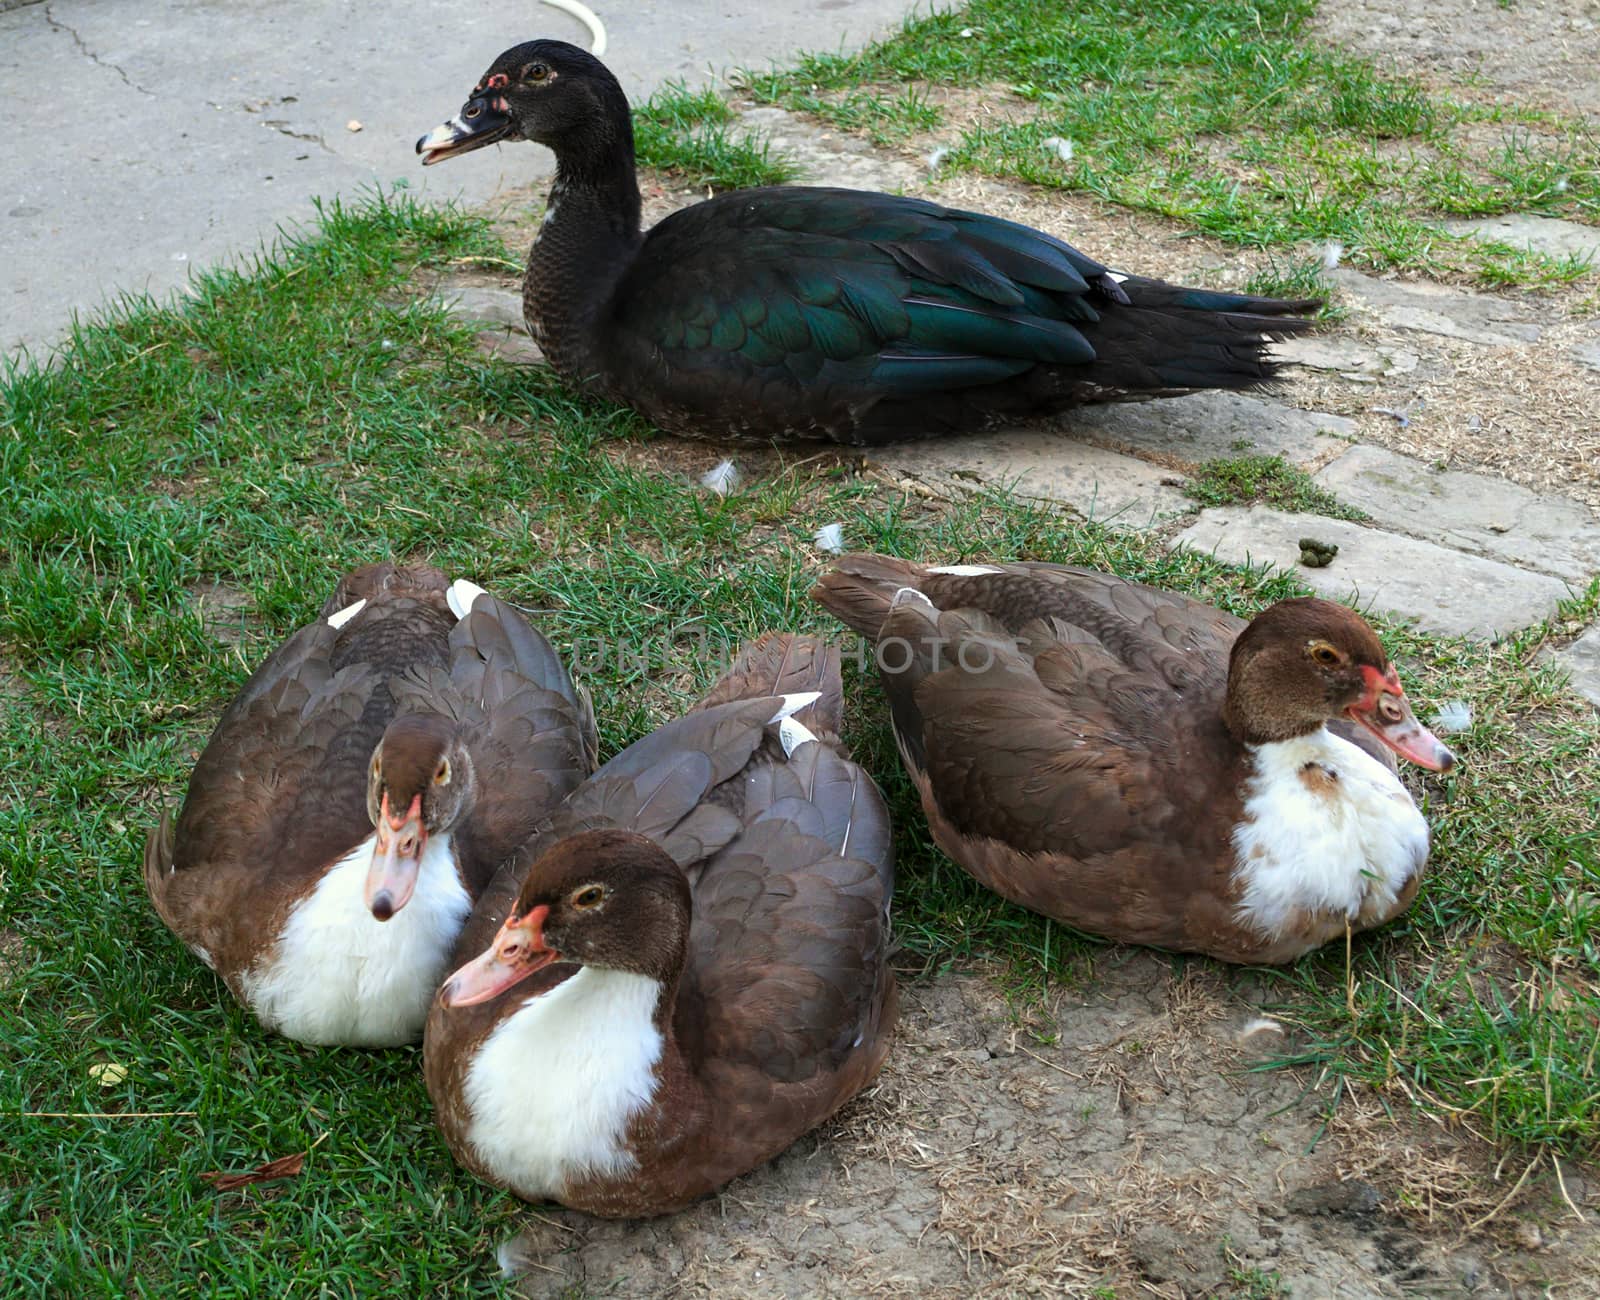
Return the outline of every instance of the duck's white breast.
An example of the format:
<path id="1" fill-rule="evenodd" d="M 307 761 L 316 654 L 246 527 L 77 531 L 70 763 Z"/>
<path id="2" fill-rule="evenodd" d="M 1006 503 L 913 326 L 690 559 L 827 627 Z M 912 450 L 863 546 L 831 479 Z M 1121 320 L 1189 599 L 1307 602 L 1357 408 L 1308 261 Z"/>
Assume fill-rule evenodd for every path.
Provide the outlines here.
<path id="1" fill-rule="evenodd" d="M 278 942 L 240 978 L 246 1000 L 265 1026 L 307 1043 L 388 1046 L 417 1041 L 454 942 L 472 904 L 455 866 L 448 832 L 428 837 L 414 894 L 405 907 L 386 922 L 377 922 L 365 904 L 364 890 L 375 838 L 370 836 L 339 860 L 292 910 Z"/>
<path id="2" fill-rule="evenodd" d="M 557 1196 L 569 1180 L 625 1174 L 637 1166 L 625 1143 L 628 1124 L 654 1097 L 663 1042 L 653 1020 L 662 985 L 644 975 L 586 967 L 504 1019 L 484 1040 L 467 1070 L 463 1095 L 469 1115 L 467 1138 L 477 1156 L 493 1175 L 528 1198 Z"/>
<path id="3" fill-rule="evenodd" d="M 1266 935 L 1278 934 L 1303 910 L 1344 916 L 1353 921 L 1381 919 L 1426 860 L 1430 841 L 1427 823 L 1396 775 L 1364 751 L 1323 728 L 1309 736 L 1253 747 L 1253 770 L 1246 783 L 1244 817 L 1234 832 L 1240 920 Z"/>

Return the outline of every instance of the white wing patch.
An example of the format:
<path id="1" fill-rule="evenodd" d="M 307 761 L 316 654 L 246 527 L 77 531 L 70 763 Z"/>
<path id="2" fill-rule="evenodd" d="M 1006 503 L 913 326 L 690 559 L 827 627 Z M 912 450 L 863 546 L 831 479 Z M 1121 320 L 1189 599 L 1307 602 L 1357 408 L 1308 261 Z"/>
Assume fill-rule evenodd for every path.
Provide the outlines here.
<path id="1" fill-rule="evenodd" d="M 779 735 L 786 757 L 790 757 L 803 744 L 817 741 L 816 735 L 792 717 L 786 717 L 781 720 L 779 727 Z"/>
<path id="2" fill-rule="evenodd" d="M 768 721 L 768 725 L 784 721 L 797 712 L 813 703 L 821 697 L 821 692 L 814 691 L 781 695 L 782 705 L 777 713 Z"/>
<path id="3" fill-rule="evenodd" d="M 327 624 L 336 630 L 341 628 L 359 614 L 368 602 L 363 598 L 327 617 Z"/>
<path id="4" fill-rule="evenodd" d="M 919 602 L 931 609 L 936 609 L 931 599 L 919 590 L 912 587 L 901 587 L 895 593 L 891 601 L 891 609 L 895 609 L 912 602 Z"/>
<path id="5" fill-rule="evenodd" d="M 465 618 L 471 610 L 474 603 L 479 596 L 487 594 L 484 589 L 465 579 L 456 579 L 447 591 L 447 604 L 458 620 Z"/>
<path id="6" fill-rule="evenodd" d="M 978 576 L 1003 573 L 1002 569 L 994 566 L 976 565 L 952 565 L 932 567 L 927 571 L 936 574 L 955 576 Z"/>

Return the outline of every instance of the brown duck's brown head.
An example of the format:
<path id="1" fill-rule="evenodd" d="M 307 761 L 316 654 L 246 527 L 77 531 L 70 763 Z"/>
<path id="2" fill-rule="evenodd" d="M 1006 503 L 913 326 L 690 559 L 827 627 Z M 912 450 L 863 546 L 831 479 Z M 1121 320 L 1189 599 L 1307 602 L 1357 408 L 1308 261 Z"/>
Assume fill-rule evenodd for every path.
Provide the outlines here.
<path id="1" fill-rule="evenodd" d="M 480 80 L 457 117 L 437 127 L 417 141 L 416 150 L 426 166 L 504 140 L 525 140 L 545 144 L 560 156 L 574 148 L 610 148 L 625 140 L 631 155 L 632 139 L 627 98 L 612 73 L 590 53 L 562 41 L 536 40 L 503 51 Z"/>
<path id="2" fill-rule="evenodd" d="M 445 1007 L 470 1006 L 490 999 L 556 961 L 641 974 L 668 986 L 678 977 L 686 951 L 692 906 L 689 886 L 682 870 L 660 847 L 644 836 L 620 830 L 587 831 L 564 840 L 533 864 L 510 914 L 488 950 L 456 971 L 444 984 L 439 998 Z"/>
<path id="3" fill-rule="evenodd" d="M 1345 716 L 1363 727 L 1400 756 L 1434 771 L 1448 771 L 1456 764 L 1453 754 L 1416 719 L 1395 671 L 1371 627 L 1348 607 L 1318 598 L 1296 598 L 1278 602 L 1260 613 L 1240 635 L 1232 650 L 1224 718 L 1235 737 L 1249 744 L 1267 743 L 1309 734 L 1331 719 Z"/>
<path id="4" fill-rule="evenodd" d="M 452 721 L 436 714 L 404 714 L 390 723 L 373 754 L 369 770 L 367 798 L 368 812 L 376 831 L 374 852 L 365 887 L 365 902 L 378 921 L 387 921 L 407 904 L 415 888 L 428 836 L 450 830 L 471 806 L 475 795 L 475 774 L 471 758 Z"/>

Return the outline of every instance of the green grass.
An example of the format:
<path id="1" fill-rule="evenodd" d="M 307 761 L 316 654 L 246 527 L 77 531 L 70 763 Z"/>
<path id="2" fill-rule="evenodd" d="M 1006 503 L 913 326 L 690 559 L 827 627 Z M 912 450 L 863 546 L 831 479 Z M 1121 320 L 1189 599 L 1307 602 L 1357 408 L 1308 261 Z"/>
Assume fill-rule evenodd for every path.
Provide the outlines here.
<path id="1" fill-rule="evenodd" d="M 890 142 L 939 125 L 923 90 L 930 85 L 979 88 L 1004 110 L 947 132 L 951 152 L 943 165 L 1084 193 L 1167 217 L 1232 244 L 1265 249 L 1338 240 L 1356 265 L 1462 275 L 1490 284 L 1556 285 L 1593 272 L 1581 259 L 1555 259 L 1503 245 L 1451 239 L 1435 227 L 1444 218 L 1527 211 L 1600 222 L 1600 141 L 1589 126 L 1500 103 L 1489 106 L 1446 98 L 1411 80 L 1380 75 L 1368 61 L 1323 47 L 1308 35 L 1315 0 L 1080 0 L 975 0 L 964 8 L 909 20 L 901 32 L 859 53 L 808 55 L 794 70 L 747 77 L 755 94 Z M 1074 143 L 1070 162 L 1044 143 L 1052 136 Z"/>
<path id="2" fill-rule="evenodd" d="M 1363 520 L 1369 517 L 1365 512 L 1341 502 L 1336 496 L 1320 486 L 1303 470 L 1286 462 L 1279 456 L 1245 455 L 1206 462 L 1185 485 L 1185 494 L 1205 506 L 1263 503 L 1282 510 L 1320 514 L 1342 519 Z"/>
<path id="3" fill-rule="evenodd" d="M 783 184 L 796 178 L 797 166 L 773 149 L 759 133 L 731 134 L 734 113 L 722 96 L 710 89 L 690 92 L 681 81 L 668 84 L 632 112 L 638 165 L 672 173 L 694 186 L 733 189 Z"/>
<path id="4" fill-rule="evenodd" d="M 502 255 L 479 221 L 390 199 L 324 211 L 321 232 L 238 271 L 210 272 L 182 314 L 136 302 L 77 330 L 54 366 L 21 365 L 0 387 L 0 785 L 0 1219 L 8 1296 L 495 1295 L 492 1247 L 509 1233 L 519 1206 L 456 1169 L 431 1126 L 415 1050 L 363 1053 L 307 1049 L 264 1034 L 153 917 L 140 881 L 141 841 L 161 805 L 175 802 L 199 746 L 252 665 L 315 611 L 340 571 L 388 555 L 432 560 L 527 607 L 560 646 L 581 647 L 608 754 L 682 708 L 711 677 L 720 648 L 766 628 L 827 628 L 803 595 L 821 566 L 808 541 L 820 523 L 842 520 L 850 546 L 953 561 L 1015 557 L 1089 564 L 1189 592 L 1244 614 L 1296 589 L 1293 577 L 1243 572 L 992 494 L 950 507 L 907 500 L 825 458 L 799 458 L 721 501 L 650 465 L 650 432 L 628 413 L 571 399 L 549 375 L 483 359 L 469 330 L 402 292 L 415 266 Z M 1463 1112 L 1492 1139 L 1592 1151 L 1600 1125 L 1593 1076 L 1600 871 L 1594 834 L 1600 729 L 1536 656 L 1536 633 L 1491 647 L 1385 629 L 1419 709 L 1461 697 L 1476 709 L 1459 775 L 1423 786 L 1437 847 L 1421 900 L 1405 920 L 1355 945 L 1351 1019 L 1343 951 L 1325 951 L 1274 977 L 1313 1045 L 1307 1055 L 1350 1086 Z M 888 734 L 875 681 L 851 670 L 849 732 L 859 756 L 884 783 L 898 822 L 900 942 L 928 967 L 995 961 L 1019 990 L 1089 972 L 1101 947 L 996 899 L 934 851 Z M 198 1177 L 311 1149 L 303 1175 L 245 1193 L 215 1195 Z M 232 613 L 210 622 L 199 597 L 233 592 Z M 157 1113 L 155 1118 L 41 1118 L 30 1112 Z M 650 649 L 626 655 L 592 653 L 621 638 Z M 127 1077 L 103 1088 L 90 1070 L 109 1062 Z"/>

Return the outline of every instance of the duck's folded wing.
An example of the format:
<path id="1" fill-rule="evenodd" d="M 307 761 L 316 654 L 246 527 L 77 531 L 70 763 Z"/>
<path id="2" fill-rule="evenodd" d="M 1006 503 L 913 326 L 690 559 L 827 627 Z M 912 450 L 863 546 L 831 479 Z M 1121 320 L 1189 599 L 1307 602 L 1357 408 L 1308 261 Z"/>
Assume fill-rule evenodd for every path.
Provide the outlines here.
<path id="1" fill-rule="evenodd" d="M 786 187 L 742 192 L 680 211 L 658 225 L 614 298 L 613 321 L 620 366 L 663 360 L 678 384 L 692 387 L 703 374 L 755 384 L 804 383 L 812 395 L 869 388 L 879 396 L 909 398 L 1007 379 L 1039 363 L 1074 364 L 1093 361 L 1095 352 L 1076 325 L 1097 318 L 1089 277 L 1102 276 L 1105 269 L 1049 236 L 998 219 L 948 210 L 920 200 L 854 191 Z"/>
<path id="2" fill-rule="evenodd" d="M 1056 853 L 1087 859 L 1143 839 L 1170 835 L 1185 806 L 1170 779 L 1170 765 L 1206 761 L 1184 730 L 1176 693 L 1159 674 L 1131 671 L 1094 642 L 1051 644 L 1035 655 L 999 633 L 992 623 L 963 612 L 940 613 L 923 601 L 902 600 L 886 620 L 883 633 L 914 652 L 904 672 L 882 672 L 896 734 L 912 775 L 958 835 L 996 840 L 1023 854 Z"/>
<path id="3" fill-rule="evenodd" d="M 457 959 L 465 960 L 484 950 L 509 912 L 529 868 L 550 847 L 562 839 L 585 830 L 621 828 L 654 838 L 684 868 L 695 867 L 732 839 L 740 822 L 730 809 L 710 799 L 716 787 L 742 771 L 763 740 L 773 718 L 787 707 L 781 698 L 759 698 L 722 704 L 677 718 L 616 755 L 576 789 L 556 810 L 542 819 L 498 870 L 481 896 L 456 946 Z"/>
<path id="4" fill-rule="evenodd" d="M 679 1035 L 698 1039 L 700 1057 L 719 1069 L 749 1070 L 780 1084 L 826 1083 L 858 1050 L 876 1058 L 889 1014 L 888 907 L 892 883 L 886 816 L 875 788 L 862 773 L 855 783 L 854 835 L 806 798 L 789 798 L 772 805 L 707 865 L 696 888 L 690 957 L 679 1002 Z"/>
<path id="5" fill-rule="evenodd" d="M 328 672 L 326 624 L 303 629 L 254 675 L 218 725 L 195 767 L 173 841 L 168 869 L 180 872 L 226 863 L 245 864 L 286 876 L 321 866 L 360 839 L 360 828 L 367 824 L 365 780 L 366 760 L 377 737 L 360 725 L 377 681 L 366 665 L 354 665 L 333 673 Z"/>

